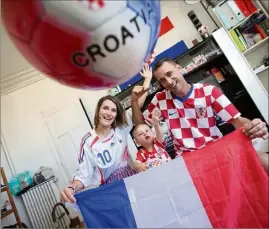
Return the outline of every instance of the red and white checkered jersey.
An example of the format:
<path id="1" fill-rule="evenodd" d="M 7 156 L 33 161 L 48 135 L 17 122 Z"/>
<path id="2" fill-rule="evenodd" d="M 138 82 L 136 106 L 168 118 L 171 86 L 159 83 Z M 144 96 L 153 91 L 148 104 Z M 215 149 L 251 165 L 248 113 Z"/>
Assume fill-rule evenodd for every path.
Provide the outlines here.
<path id="1" fill-rule="evenodd" d="M 225 95 L 216 86 L 197 83 L 191 85 L 191 88 L 187 95 L 182 98 L 172 95 L 170 91 L 166 90 L 157 93 L 152 100 L 147 109 L 143 114 L 145 118 L 151 118 L 153 113 L 159 110 L 163 119 L 165 119 L 173 137 L 174 145 L 177 156 L 181 155 L 181 153 L 195 150 L 205 146 L 209 142 L 219 139 L 222 135 L 216 125 L 216 122 L 213 111 L 224 121 L 228 122 L 240 116 L 240 114 L 236 108 L 231 103 Z"/>
<path id="2" fill-rule="evenodd" d="M 85 187 L 90 185 L 94 186 L 98 186 L 104 183 L 109 176 L 116 170 L 127 165 L 128 164 L 129 154 L 127 144 L 127 138 L 131 130 L 133 125 L 130 111 L 127 111 L 128 126 L 120 128 L 111 129 L 110 133 L 103 139 L 99 138 L 94 130 L 92 130 L 82 138 L 78 169 L 75 173 L 73 180 L 80 180 Z"/>
<path id="3" fill-rule="evenodd" d="M 154 143 L 153 144 L 153 150 L 154 151 L 150 152 L 143 148 L 138 151 L 136 157 L 136 161 L 143 163 L 145 163 L 153 159 L 159 159 L 163 161 L 163 162 L 167 162 L 167 161 L 171 160 L 171 159 L 165 148 L 164 144 L 163 144 L 159 142 L 155 139 Z"/>

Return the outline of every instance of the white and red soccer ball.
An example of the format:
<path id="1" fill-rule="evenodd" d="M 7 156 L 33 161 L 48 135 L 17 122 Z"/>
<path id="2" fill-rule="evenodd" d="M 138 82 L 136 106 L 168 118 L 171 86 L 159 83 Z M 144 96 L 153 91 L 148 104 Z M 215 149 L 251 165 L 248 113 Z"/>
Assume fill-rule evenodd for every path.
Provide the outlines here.
<path id="1" fill-rule="evenodd" d="M 106 0 L 61 0 L 57 1 L 43 0 L 1 0 L 2 20 L 9 35 L 15 45 L 22 54 L 33 66 L 53 79 L 63 84 L 74 87 L 88 89 L 98 89 L 112 87 L 122 83 L 134 76 L 142 69 L 143 63 L 147 61 L 152 53 L 158 37 L 160 22 L 160 2 L 155 0 L 122 0 L 118 1 Z"/>

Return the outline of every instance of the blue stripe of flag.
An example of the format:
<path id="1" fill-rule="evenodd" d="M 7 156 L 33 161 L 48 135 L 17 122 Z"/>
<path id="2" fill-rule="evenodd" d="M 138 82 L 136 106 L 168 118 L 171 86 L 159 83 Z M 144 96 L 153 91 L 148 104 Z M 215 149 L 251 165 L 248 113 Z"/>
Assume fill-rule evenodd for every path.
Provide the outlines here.
<path id="1" fill-rule="evenodd" d="M 137 228 L 136 222 L 134 216 L 131 205 L 125 185 L 124 181 L 120 180 L 108 185 L 105 185 L 95 189 L 90 189 L 76 194 L 75 197 L 77 201 L 78 206 L 84 219 L 87 228 Z"/>

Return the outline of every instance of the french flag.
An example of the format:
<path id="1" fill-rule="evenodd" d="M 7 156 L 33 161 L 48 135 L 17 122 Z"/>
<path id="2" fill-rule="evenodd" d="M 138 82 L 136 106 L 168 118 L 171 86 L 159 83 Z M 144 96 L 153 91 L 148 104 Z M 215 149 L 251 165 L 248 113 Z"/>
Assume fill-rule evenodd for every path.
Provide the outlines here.
<path id="1" fill-rule="evenodd" d="M 114 183 L 85 191 L 76 194 L 77 204 L 88 228 L 190 228 L 255 228 L 259 227 L 268 228 L 268 176 L 262 167 L 255 151 L 249 138 L 244 135 L 238 130 L 197 151 L 188 153 L 161 166 Z"/>

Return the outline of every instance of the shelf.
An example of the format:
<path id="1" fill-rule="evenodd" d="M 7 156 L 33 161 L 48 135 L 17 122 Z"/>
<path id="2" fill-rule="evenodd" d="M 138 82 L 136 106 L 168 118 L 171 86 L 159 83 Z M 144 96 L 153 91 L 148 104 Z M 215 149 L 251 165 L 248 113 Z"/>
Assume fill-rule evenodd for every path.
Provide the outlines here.
<path id="1" fill-rule="evenodd" d="M 267 66 L 261 69 L 257 68 L 258 69 L 253 70 L 256 75 L 259 75 L 257 74 L 261 73 L 269 68 L 269 66 Z"/>
<path id="2" fill-rule="evenodd" d="M 197 44 L 191 48 L 186 51 L 186 52 L 175 58 L 172 59 L 176 62 L 177 60 L 182 58 L 188 54 L 192 53 L 194 51 L 200 47 L 201 47 L 208 42 L 213 39 L 213 37 L 211 34 L 209 37 L 202 41 Z"/>
<path id="3" fill-rule="evenodd" d="M 209 59 L 204 63 L 190 71 L 184 74 L 183 75 L 184 78 L 200 69 L 210 63 L 214 60 L 223 55 L 223 53 L 221 53 Z"/>
<path id="4" fill-rule="evenodd" d="M 246 90 L 242 90 L 234 94 L 232 101 L 237 101 L 237 100 L 242 98 L 243 97 L 247 95 L 247 91 Z"/>
<path id="5" fill-rule="evenodd" d="M 10 205 L 11 209 L 2 214 L 1 215 L 1 219 L 2 219 L 13 213 L 15 217 L 17 224 L 17 225 L 19 228 L 23 228 L 22 223 L 19 216 L 13 197 L 9 189 L 8 185 L 8 181 L 5 174 L 3 167 L 1 167 L 1 175 L 4 187 L 1 187 L 1 192 L 7 191 L 8 199 L 8 200 L 10 203 Z"/>
<path id="6" fill-rule="evenodd" d="M 246 18 L 241 21 L 236 25 L 233 27 L 227 30 L 230 31 L 236 29 L 238 27 L 248 20 L 252 15 L 260 11 L 260 9 L 256 9 L 258 10 L 256 11 L 250 15 Z"/>
<path id="7" fill-rule="evenodd" d="M 9 210 L 3 214 L 1 214 L 1 219 L 2 219 L 9 215 L 13 213 L 13 210 L 11 209 Z"/>
<path id="8" fill-rule="evenodd" d="M 1 193 L 7 191 L 7 190 L 8 189 L 6 185 L 5 187 L 1 188 Z"/>
<path id="9" fill-rule="evenodd" d="M 267 37 L 265 38 L 256 44 L 252 46 L 243 52 L 244 55 L 246 55 L 252 52 L 261 45 L 266 43 L 268 41 L 269 37 Z"/>

